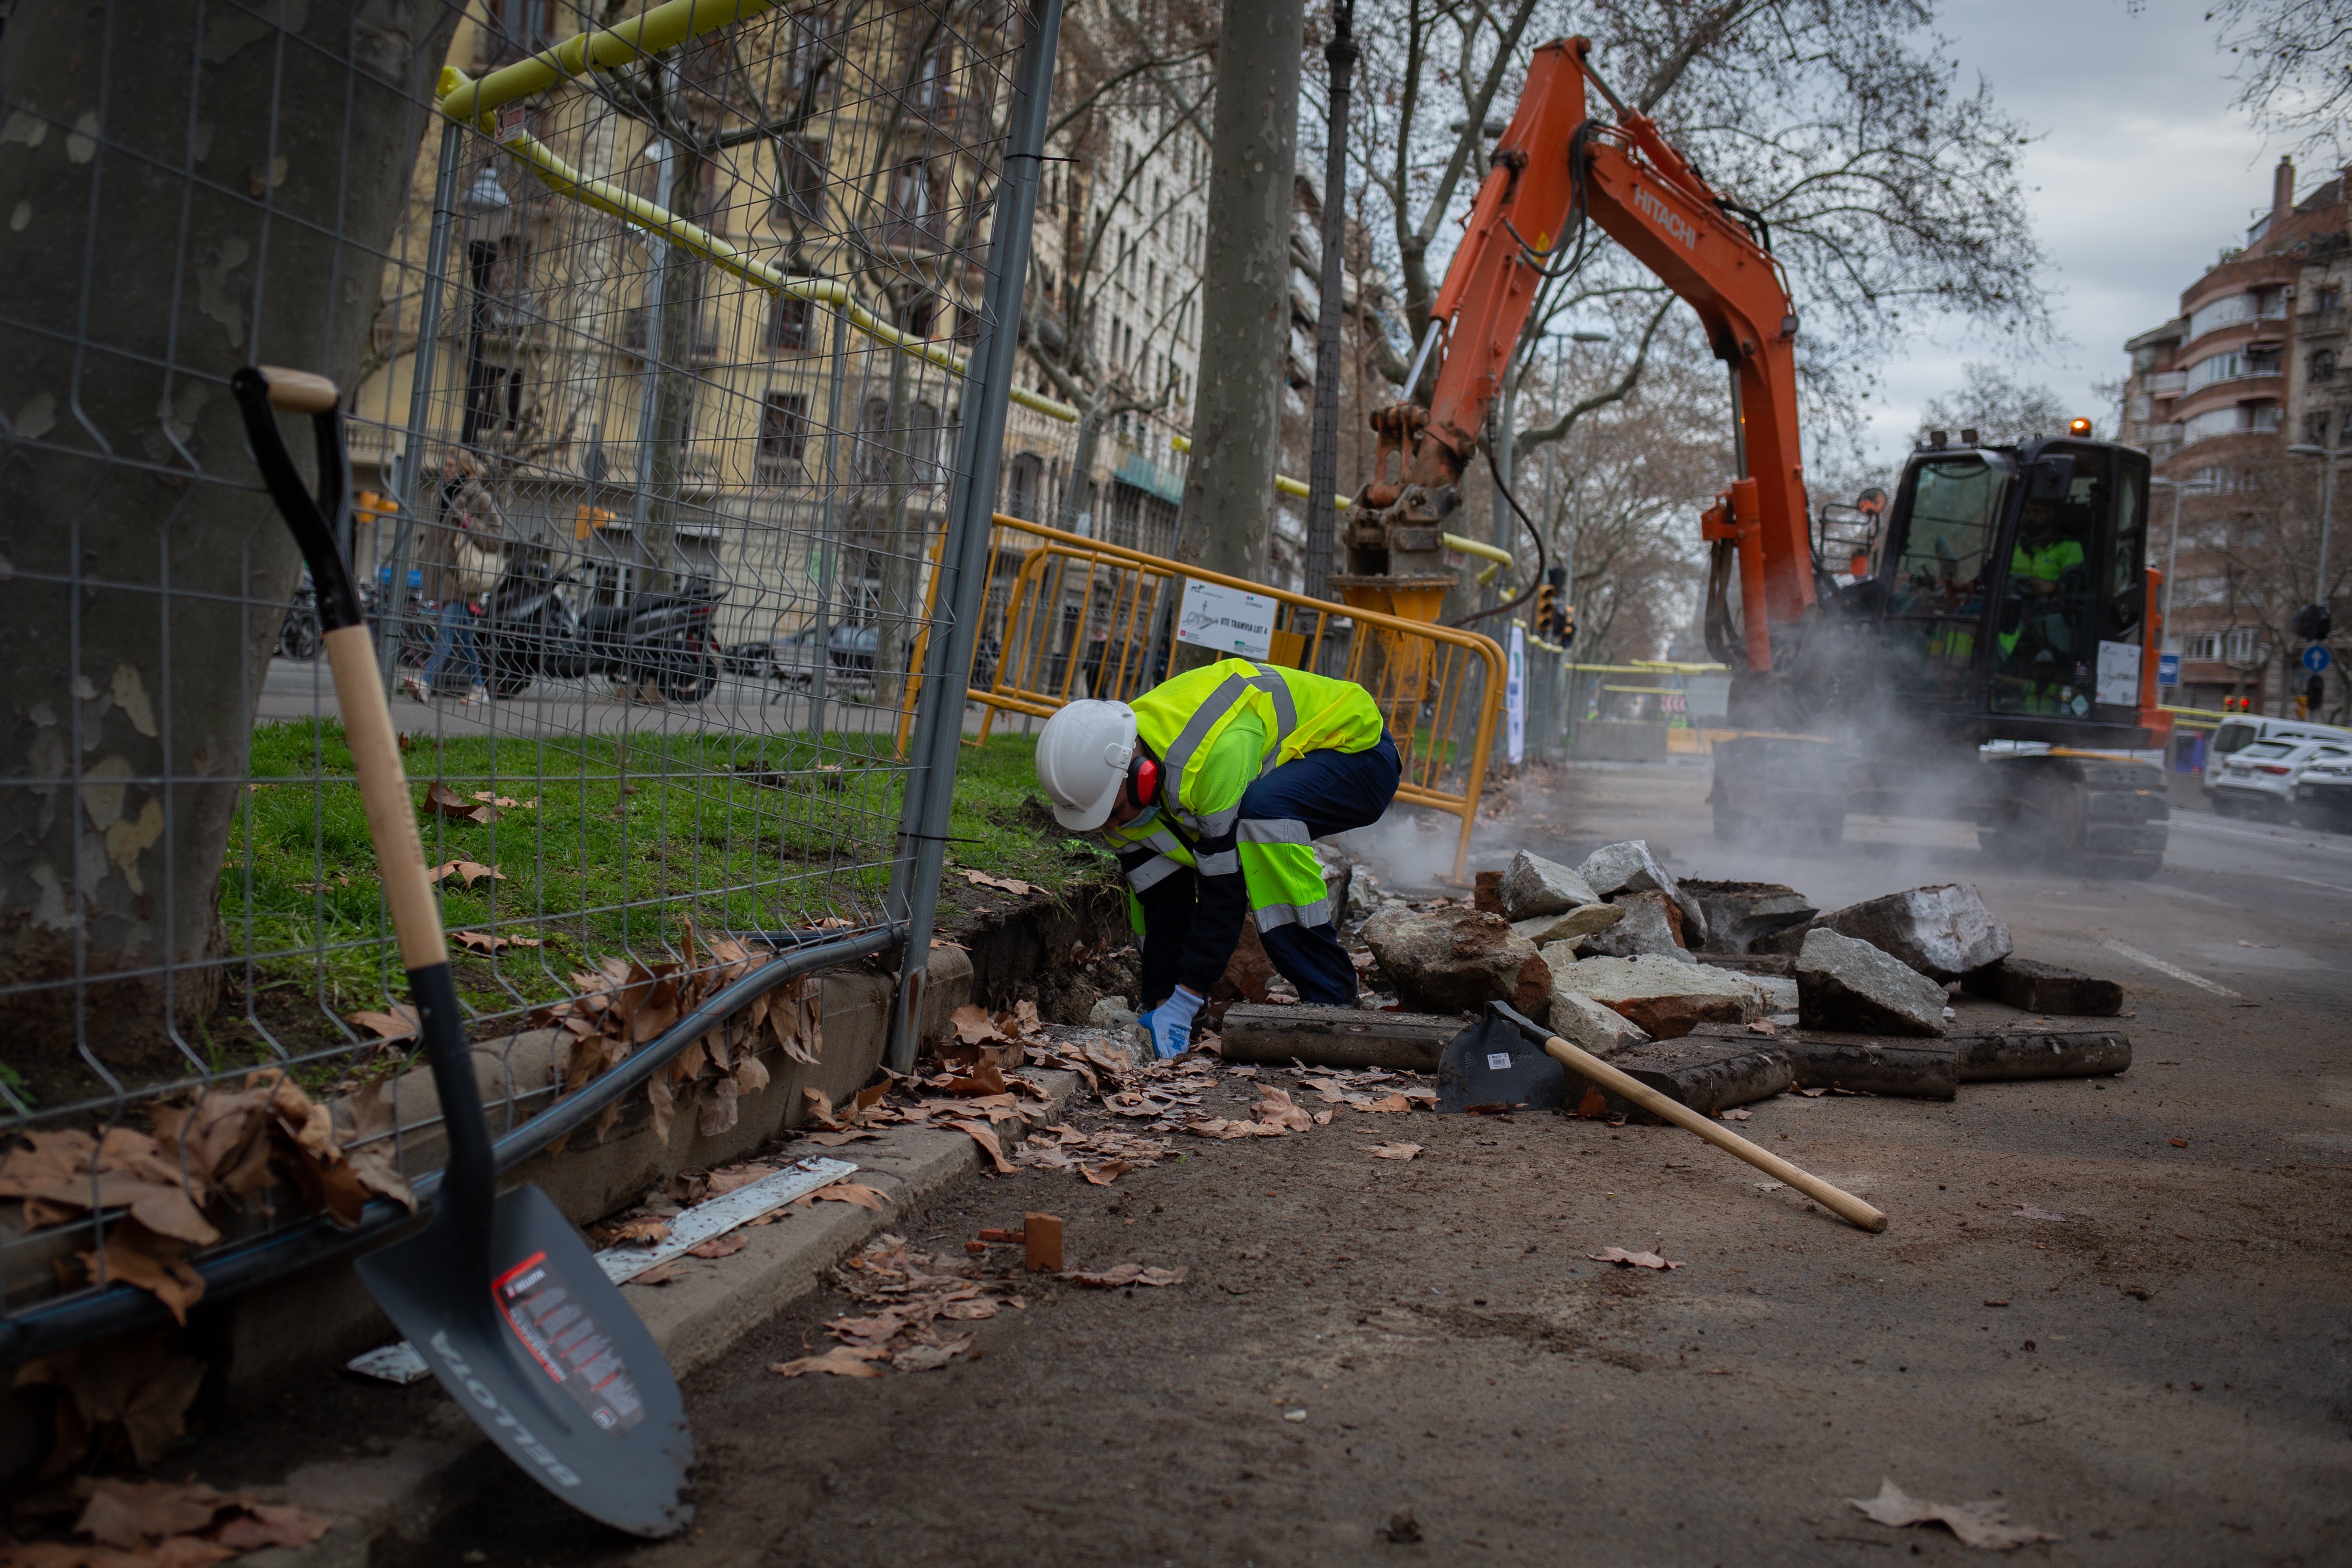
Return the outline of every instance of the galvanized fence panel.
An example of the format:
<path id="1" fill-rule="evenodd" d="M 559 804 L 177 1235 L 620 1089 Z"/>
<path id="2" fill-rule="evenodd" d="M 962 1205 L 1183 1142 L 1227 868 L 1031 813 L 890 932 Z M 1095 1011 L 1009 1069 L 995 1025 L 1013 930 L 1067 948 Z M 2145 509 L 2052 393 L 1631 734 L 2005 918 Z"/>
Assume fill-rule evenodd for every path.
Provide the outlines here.
<path id="1" fill-rule="evenodd" d="M 671 0 L 603 31 L 566 36 L 552 6 L 443 7 L 412 3 L 435 58 L 389 65 L 363 7 L 143 17 L 131 7 L 11 22 L 0 47 L 8 98 L 0 175 L 44 226 L 28 287 L 0 318 L 29 374 L 7 414 L 6 664 L 15 679 L 0 798 L 9 817 L 0 1099 L 0 1356 L 126 1316 L 120 1280 L 166 1301 L 257 1277 L 429 1183 L 441 1148 L 432 1096 L 414 1093 L 415 1030 L 306 590 L 232 421 L 226 372 L 262 360 L 337 374 L 351 418 L 354 495 L 348 546 L 364 582 L 478 1057 L 496 1060 L 490 1114 L 508 1162 L 643 1093 L 665 1118 L 753 1078 L 694 1046 L 730 1006 L 751 1005 L 787 1056 L 815 1045 L 799 973 L 889 947 L 906 923 L 887 908 L 911 773 L 894 742 L 915 707 L 927 553 L 941 530 L 1025 13 L 1000 0 L 785 9 L 756 0 Z M 1055 428 L 1076 411 L 1021 395 Z"/>
<path id="2" fill-rule="evenodd" d="M 1269 636 L 1243 655 L 1357 681 L 1371 693 L 1400 748 L 1403 767 L 1398 799 L 1456 815 L 1461 822 L 1454 875 L 1462 878 L 1504 691 L 1504 655 L 1493 639 L 1474 632 L 1361 610 L 1186 566 L 1165 556 L 1001 513 L 995 515 L 986 570 L 989 587 L 968 677 L 968 699 L 982 708 L 974 744 L 986 742 L 1002 712 L 1042 719 L 1077 697 L 1130 700 L 1165 679 L 1179 642 L 1218 647 L 1185 624 L 1186 591 L 1193 584 L 1249 595 L 1262 604 Z"/>

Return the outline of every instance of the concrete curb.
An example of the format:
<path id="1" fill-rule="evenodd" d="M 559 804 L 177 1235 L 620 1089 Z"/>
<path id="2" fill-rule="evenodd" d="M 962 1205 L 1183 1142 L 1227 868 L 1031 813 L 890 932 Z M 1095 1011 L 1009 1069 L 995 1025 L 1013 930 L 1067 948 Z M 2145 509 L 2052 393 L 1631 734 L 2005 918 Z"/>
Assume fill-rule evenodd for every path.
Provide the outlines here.
<path id="1" fill-rule="evenodd" d="M 719 1359 L 758 1326 L 817 1287 L 824 1273 L 879 1232 L 901 1226 L 956 1181 L 979 1172 L 985 1158 L 973 1140 L 960 1131 L 901 1127 L 836 1152 L 859 1166 L 854 1179 L 885 1191 L 891 1202 L 883 1212 L 832 1202 L 786 1209 L 782 1221 L 744 1230 L 745 1248 L 720 1261 L 681 1259 L 686 1275 L 667 1286 L 625 1288 L 681 1380 Z M 326 1535 L 305 1548 L 261 1551 L 238 1560 L 253 1568 L 367 1568 L 376 1542 L 387 1534 L 419 1540 L 505 1468 L 492 1446 L 457 1409 L 445 1401 L 429 1418 L 426 1430 L 406 1435 L 379 1456 L 303 1466 L 270 1490 L 291 1501 L 341 1516 Z M 1049 1098 L 1029 1113 L 1038 1125 L 1061 1120 L 1078 1081 L 1072 1072 L 1046 1071 L 1035 1075 Z M 1020 1141 L 1010 1122 L 998 1125 L 1008 1151 Z"/>

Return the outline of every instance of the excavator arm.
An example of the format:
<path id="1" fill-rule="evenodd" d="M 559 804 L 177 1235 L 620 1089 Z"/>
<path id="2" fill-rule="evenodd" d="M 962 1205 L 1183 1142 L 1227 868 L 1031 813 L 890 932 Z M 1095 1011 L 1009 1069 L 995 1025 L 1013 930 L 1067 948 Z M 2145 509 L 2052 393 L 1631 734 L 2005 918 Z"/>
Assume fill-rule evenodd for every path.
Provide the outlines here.
<path id="1" fill-rule="evenodd" d="M 1352 570 L 1411 573 L 1439 562 L 1438 526 L 1458 502 L 1458 483 L 1502 390 L 1502 380 L 1547 272 L 1569 253 L 1581 219 L 1594 223 L 1694 308 L 1733 382 L 1737 477 L 1702 518 L 1702 533 L 1714 548 L 1706 611 L 1710 647 L 1761 673 L 1773 669 L 1772 626 L 1797 623 L 1814 605 L 1814 574 L 1796 417 L 1794 350 L 1799 323 L 1776 260 L 1733 210 L 1662 137 L 1652 121 L 1616 100 L 1586 64 L 1590 41 L 1573 37 L 1538 47 L 1516 112 L 1498 144 L 1432 311 L 1433 333 L 1443 333 L 1443 357 L 1427 409 L 1407 401 L 1372 415 L 1380 452 L 1349 527 Z M 1587 84 L 1599 90 L 1616 114 L 1612 124 L 1588 116 Z M 1738 570 L 1742 624 L 1731 625 L 1727 579 Z"/>

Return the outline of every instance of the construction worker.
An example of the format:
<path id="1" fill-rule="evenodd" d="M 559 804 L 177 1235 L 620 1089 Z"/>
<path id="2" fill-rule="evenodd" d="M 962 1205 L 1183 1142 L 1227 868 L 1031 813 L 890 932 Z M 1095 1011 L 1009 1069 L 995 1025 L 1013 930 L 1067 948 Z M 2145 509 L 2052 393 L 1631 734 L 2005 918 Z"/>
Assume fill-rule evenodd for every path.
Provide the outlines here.
<path id="1" fill-rule="evenodd" d="M 1188 1049 L 1195 1016 L 1234 952 L 1245 914 L 1254 920 L 1269 958 L 1306 1003 L 1350 1006 L 1358 996 L 1353 965 L 1336 937 L 1334 907 L 1311 841 L 1379 821 L 1394 797 L 1401 775 L 1401 756 L 1372 699 L 1360 685 L 1286 668 L 1229 658 L 1172 678 L 1129 703 L 1103 700 L 1071 701 L 1050 719 L 1038 737 L 1035 771 L 1060 825 L 1077 831 L 1103 830 L 1130 881 L 1130 913 L 1142 945 L 1142 1023 L 1162 1059 Z"/>

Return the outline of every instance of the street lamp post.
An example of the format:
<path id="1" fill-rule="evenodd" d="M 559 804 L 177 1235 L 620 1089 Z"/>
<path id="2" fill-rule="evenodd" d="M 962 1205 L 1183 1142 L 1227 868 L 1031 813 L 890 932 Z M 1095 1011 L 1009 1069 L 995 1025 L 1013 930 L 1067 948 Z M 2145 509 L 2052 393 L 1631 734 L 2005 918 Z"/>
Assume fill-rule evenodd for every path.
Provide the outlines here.
<path id="1" fill-rule="evenodd" d="M 2313 444 L 2294 444 L 2284 448 L 2289 454 L 2322 459 L 2320 470 L 2321 501 L 2321 527 L 2313 603 L 2324 605 L 2329 602 L 2326 573 L 2336 462 L 2352 455 L 2352 448 L 2330 448 Z"/>

